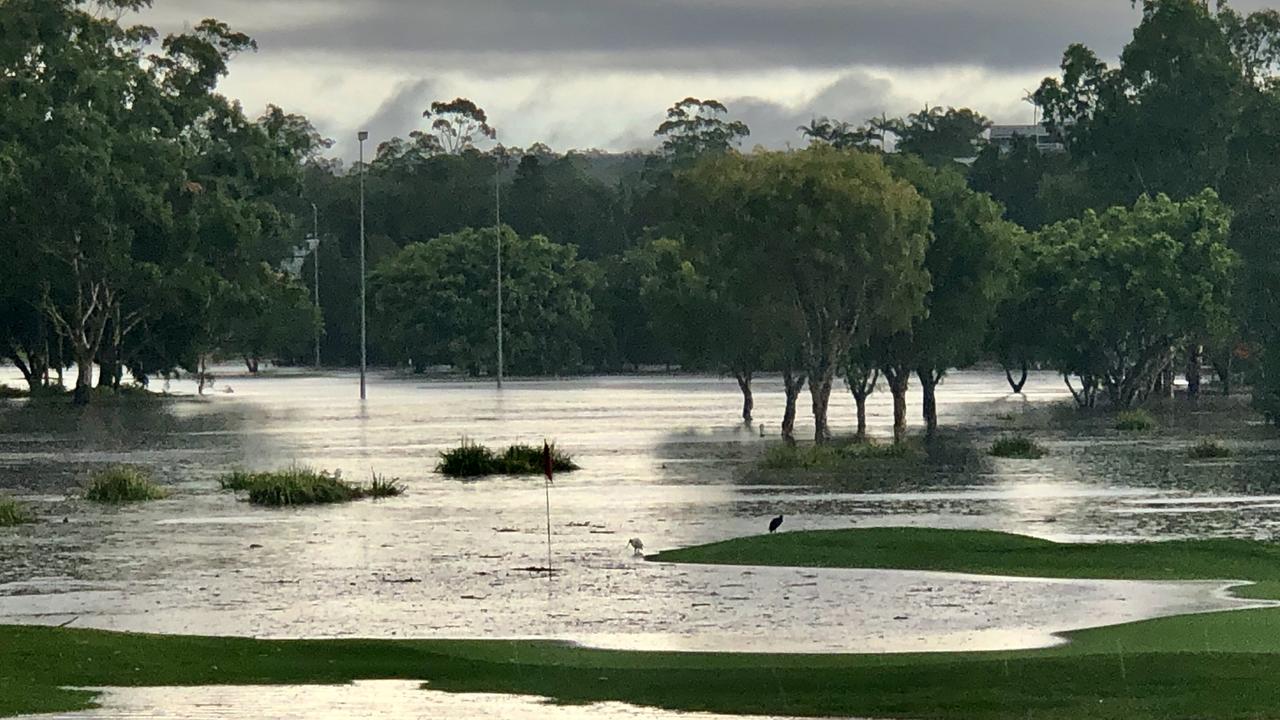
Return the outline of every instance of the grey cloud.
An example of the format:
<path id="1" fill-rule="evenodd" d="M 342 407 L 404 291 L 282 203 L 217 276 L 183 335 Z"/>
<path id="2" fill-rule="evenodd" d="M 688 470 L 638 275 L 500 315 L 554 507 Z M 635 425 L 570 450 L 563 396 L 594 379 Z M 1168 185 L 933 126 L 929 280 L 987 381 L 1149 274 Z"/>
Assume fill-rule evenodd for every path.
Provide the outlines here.
<path id="1" fill-rule="evenodd" d="M 737 70 L 762 67 L 832 68 L 859 65 L 910 67 L 972 65 L 1011 70 L 1053 66 L 1068 43 L 1081 40 L 1113 54 L 1127 38 L 1136 15 L 1125 0 L 1076 0 L 1072 2 L 1029 2 L 1025 0 L 970 0 L 943 2 L 932 0 L 623 0 L 366 0 L 356 3 L 333 0 L 224 0 L 220 4 L 182 0 L 166 4 L 166 13 L 219 13 L 256 37 L 266 52 L 296 51 L 355 54 L 372 63 L 378 58 L 401 65 L 408 57 L 441 68 L 520 73 L 533 61 L 541 68 L 587 68 Z"/>

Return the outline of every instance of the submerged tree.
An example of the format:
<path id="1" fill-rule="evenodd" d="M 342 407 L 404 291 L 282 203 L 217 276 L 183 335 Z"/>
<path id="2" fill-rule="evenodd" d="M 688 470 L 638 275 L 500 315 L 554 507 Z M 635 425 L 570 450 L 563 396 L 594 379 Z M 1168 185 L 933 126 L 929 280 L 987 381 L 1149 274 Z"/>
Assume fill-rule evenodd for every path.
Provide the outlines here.
<path id="1" fill-rule="evenodd" d="M 910 185 L 894 178 L 877 155 L 840 151 L 820 146 L 793 153 L 765 152 L 744 156 L 731 154 L 708 158 L 686 177 L 700 196 L 708 199 L 707 213 L 726 241 L 736 246 L 761 250 L 760 263 L 779 284 L 779 297 L 796 308 L 802 330 L 801 356 L 810 391 L 817 443 L 830 438 L 827 416 L 833 382 L 852 344 L 871 327 L 905 327 L 919 310 L 928 279 L 921 265 L 928 238 L 929 206 Z"/>
<path id="2" fill-rule="evenodd" d="M 1218 324 L 1229 311 L 1229 291 L 1235 256 L 1227 245 L 1230 214 L 1213 192 L 1208 190 L 1180 204 L 1164 196 L 1141 198 L 1132 209 L 1118 207 L 1101 214 L 1089 211 L 1080 219 L 1052 225 L 1040 232 L 1035 284 L 1030 302 L 1046 309 L 1052 319 L 1046 327 L 1045 352 L 1064 377 L 1079 376 L 1084 389 L 1074 392 L 1078 403 L 1089 406 L 1100 389 L 1115 407 L 1129 407 L 1147 397 L 1171 361 L 1174 350 Z"/>

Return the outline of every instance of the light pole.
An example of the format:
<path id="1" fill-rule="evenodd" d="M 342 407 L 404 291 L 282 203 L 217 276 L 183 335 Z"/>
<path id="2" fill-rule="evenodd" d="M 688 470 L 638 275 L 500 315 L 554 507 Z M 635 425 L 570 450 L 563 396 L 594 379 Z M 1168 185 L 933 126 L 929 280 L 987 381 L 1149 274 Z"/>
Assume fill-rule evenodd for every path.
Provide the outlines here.
<path id="1" fill-rule="evenodd" d="M 315 355 L 314 362 L 316 370 L 320 369 L 321 361 L 322 311 L 320 297 L 320 283 L 319 258 L 320 238 L 318 231 L 318 208 L 315 203 L 311 203 L 313 210 L 313 244 L 314 294 L 314 300 L 317 313 L 321 317 L 321 322 L 315 326 Z"/>
<path id="2" fill-rule="evenodd" d="M 360 190 L 360 293 L 361 339 L 360 385 L 360 398 L 363 402 L 367 397 L 366 388 L 367 354 L 366 271 L 365 230 L 365 178 L 364 143 L 370 134 L 366 131 L 358 131 L 360 174 L 359 182 Z"/>
<path id="3" fill-rule="evenodd" d="M 503 386 L 504 372 L 503 327 L 503 280 L 502 263 L 503 257 L 502 248 L 501 201 L 500 189 L 501 173 L 503 156 L 495 151 L 496 168 L 495 173 L 495 231 L 497 251 L 497 386 L 500 390 Z"/>

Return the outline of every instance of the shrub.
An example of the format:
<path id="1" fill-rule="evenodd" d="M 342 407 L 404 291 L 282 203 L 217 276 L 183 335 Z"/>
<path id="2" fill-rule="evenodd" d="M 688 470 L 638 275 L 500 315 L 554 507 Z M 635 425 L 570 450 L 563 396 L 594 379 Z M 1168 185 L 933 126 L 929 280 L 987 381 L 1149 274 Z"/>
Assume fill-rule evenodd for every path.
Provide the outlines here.
<path id="1" fill-rule="evenodd" d="M 1132 431 L 1139 432 L 1152 430 L 1158 427 L 1158 423 L 1153 415 L 1149 411 L 1138 409 L 1140 410 L 1122 411 L 1116 417 L 1115 429 L 1123 431 Z"/>
<path id="2" fill-rule="evenodd" d="M 25 390 L 17 388 L 12 388 L 6 385 L 0 384 L 0 399 L 17 399 L 29 397 L 29 393 Z"/>
<path id="3" fill-rule="evenodd" d="M 27 508 L 13 499 L 8 497 L 0 496 L 0 527 L 10 527 L 35 522 L 35 517 Z"/>
<path id="4" fill-rule="evenodd" d="M 332 473 L 299 466 L 295 466 L 285 470 L 257 473 L 235 471 L 219 478 L 221 489 L 247 493 L 247 499 L 252 504 L 274 507 L 343 503 L 366 498 L 381 498 L 402 495 L 406 488 L 396 479 L 389 479 L 375 474 L 370 485 L 362 486 L 342 481 L 339 473 Z"/>
<path id="5" fill-rule="evenodd" d="M 128 466 L 118 466 L 93 474 L 84 490 L 85 499 L 95 502 L 110 504 L 120 504 L 142 502 L 162 499 L 168 497 L 168 491 L 154 483 L 147 472 L 140 468 Z"/>
<path id="6" fill-rule="evenodd" d="M 1232 453 L 1230 449 L 1218 442 L 1213 440 L 1205 440 L 1190 448 L 1189 453 L 1190 457 L 1194 459 L 1217 459 L 1230 457 Z"/>
<path id="7" fill-rule="evenodd" d="M 374 498 L 383 498 L 400 496 L 404 494 L 405 488 L 396 478 L 389 479 L 384 476 L 375 473 L 370 483 L 364 490 L 367 497 Z"/>
<path id="8" fill-rule="evenodd" d="M 1038 459 L 1044 457 L 1048 451 L 1028 437 L 1018 435 L 999 437 L 992 445 L 989 454 L 996 457 L 1020 459 Z"/>
<path id="9" fill-rule="evenodd" d="M 463 440 L 459 447 L 441 452 L 441 460 L 436 467 L 437 471 L 449 476 L 458 477 L 477 477 L 486 475 L 495 474 L 496 458 L 491 450 L 485 446 Z"/>
<path id="10" fill-rule="evenodd" d="M 510 446 L 500 456 L 487 447 L 464 440 L 459 447 L 442 452 L 441 459 L 436 468 L 438 472 L 451 477 L 477 477 L 495 475 L 540 475 L 544 472 L 541 448 L 519 444 Z M 580 469 L 571 457 L 551 445 L 553 472 L 570 472 Z"/>

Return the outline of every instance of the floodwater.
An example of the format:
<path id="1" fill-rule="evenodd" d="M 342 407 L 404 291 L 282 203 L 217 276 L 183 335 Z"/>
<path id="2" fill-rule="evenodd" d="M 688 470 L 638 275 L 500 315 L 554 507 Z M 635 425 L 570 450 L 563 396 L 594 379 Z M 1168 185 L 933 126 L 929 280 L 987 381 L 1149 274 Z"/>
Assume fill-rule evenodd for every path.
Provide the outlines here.
<path id="1" fill-rule="evenodd" d="M 1167 431 L 1137 440 L 1061 408 L 1068 391 L 1051 373 L 1032 376 L 1025 397 L 1011 396 L 1000 373 L 966 372 L 949 376 L 938 397 L 948 436 L 918 462 L 868 466 L 857 474 L 818 478 L 753 470 L 754 459 L 775 437 L 783 399 L 776 377 L 757 382 L 757 414 L 766 426 L 742 427 L 735 383 L 715 378 L 609 378 L 509 383 L 507 387 L 374 375 L 362 406 L 353 374 L 226 377 L 202 399 L 188 383 L 173 383 L 174 398 L 77 409 L 0 402 L 0 489 L 32 505 L 46 522 L 0 532 L 0 623 L 42 623 L 143 631 L 274 637 L 423 637 L 560 638 L 604 647 L 677 650 L 884 652 L 1032 647 L 1054 643 L 1057 631 L 1165 615 L 1239 607 L 1216 583 L 1146 583 L 984 578 L 937 573 L 670 566 L 636 559 L 626 541 L 638 536 L 648 552 L 762 532 L 772 515 L 787 515 L 782 531 L 876 525 L 988 528 L 1066 540 L 1219 536 L 1269 537 L 1280 520 L 1279 440 L 1249 414 L 1205 404 Z M 216 476 L 233 468 L 270 469 L 295 463 L 336 470 L 359 482 L 374 472 L 400 478 L 409 490 L 402 498 L 296 510 L 256 509 L 217 489 Z M 489 444 L 551 440 L 573 454 L 583 470 L 558 477 L 551 491 L 553 578 L 527 569 L 547 565 L 546 502 L 541 480 L 454 481 L 432 473 L 438 452 L 465 438 Z M 170 500 L 106 510 L 73 498 L 75 489 L 94 468 L 126 462 L 146 466 L 175 491 Z M 996 434 L 1029 427 L 1053 452 L 1041 461 L 996 460 L 982 452 Z M 1230 460 L 1191 461 L 1185 451 L 1210 428 L 1237 452 Z M 170 708 L 171 690 L 111 694 L 114 711 L 143 702 Z M 503 716 L 578 717 L 581 709 L 554 710 L 512 698 Z M 877 394 L 870 409 L 873 434 L 888 435 L 891 423 L 889 397 Z M 833 425 L 852 428 L 852 400 L 846 394 L 834 400 Z M 423 714 L 449 698 L 411 696 Z M 183 701 L 194 703 L 217 690 L 181 690 Z M 660 717 L 615 707 L 613 717 Z M 364 717 L 357 692 L 346 717 Z"/>
<path id="2" fill-rule="evenodd" d="M 584 705 L 555 705 L 534 697 L 481 694 L 452 694 L 422 690 L 422 683 L 401 681 L 365 681 L 343 686 L 284 686 L 104 689 L 102 710 L 38 716 L 42 720 L 226 720 L 232 718 L 271 718 L 275 720 L 372 720 L 386 718 L 446 718 L 450 720 L 660 720 L 679 717 L 683 720 L 727 720 L 736 717 L 703 713 L 681 713 L 614 703 L 599 703 Z"/>

